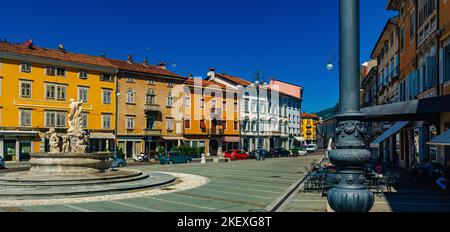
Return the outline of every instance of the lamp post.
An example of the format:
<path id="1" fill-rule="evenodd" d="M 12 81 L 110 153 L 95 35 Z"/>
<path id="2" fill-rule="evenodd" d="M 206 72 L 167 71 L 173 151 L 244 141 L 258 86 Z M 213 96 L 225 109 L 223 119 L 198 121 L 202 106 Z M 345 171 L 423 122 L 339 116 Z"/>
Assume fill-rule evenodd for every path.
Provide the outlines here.
<path id="1" fill-rule="evenodd" d="M 259 70 L 256 77 L 256 80 L 254 84 L 255 84 L 257 96 L 257 151 L 259 152 L 260 148 L 261 150 L 260 137 L 260 95 L 259 97 L 260 93 L 259 86 L 260 88 L 259 75 Z"/>
<path id="2" fill-rule="evenodd" d="M 336 150 L 331 151 L 329 155 L 329 159 L 336 167 L 338 171 L 338 179 L 339 183 L 332 188 L 328 194 L 328 202 L 334 211 L 339 212 L 369 212 L 373 206 L 374 202 L 374 196 L 362 182 L 363 178 L 363 165 L 370 161 L 371 155 L 369 151 L 364 149 L 364 136 L 366 133 L 365 124 L 361 122 L 362 114 L 360 110 L 359 79 L 360 45 L 359 0 L 339 0 L 339 23 L 340 27 L 339 32 L 339 50 L 340 68 L 339 73 L 340 107 L 340 111 L 336 118 L 338 123 L 336 130 Z"/>

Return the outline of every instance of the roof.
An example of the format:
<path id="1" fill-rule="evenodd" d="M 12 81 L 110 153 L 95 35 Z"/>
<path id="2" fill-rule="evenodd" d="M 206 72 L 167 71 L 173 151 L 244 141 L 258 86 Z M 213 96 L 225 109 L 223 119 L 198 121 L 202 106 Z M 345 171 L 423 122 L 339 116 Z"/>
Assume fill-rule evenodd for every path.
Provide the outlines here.
<path id="1" fill-rule="evenodd" d="M 232 76 L 227 74 L 223 74 L 217 73 L 215 75 L 221 78 L 225 79 L 234 83 L 238 85 L 245 86 L 251 85 L 252 83 L 248 81 L 238 77 Z"/>
<path id="2" fill-rule="evenodd" d="M 382 39 L 385 33 L 391 24 L 392 25 L 398 25 L 396 24 L 399 19 L 399 17 L 398 15 L 391 18 L 386 22 L 385 26 L 378 39 L 371 53 L 370 58 L 375 59 L 377 58 L 375 57 L 374 56 L 374 55 L 378 47 L 378 46 Z"/>
<path id="3" fill-rule="evenodd" d="M 5 42 L 0 42 L 0 52 L 4 52 L 16 54 L 21 55 L 37 57 L 46 58 L 63 61 L 70 62 L 93 65 L 115 68 L 107 59 L 100 56 L 96 56 L 74 53 L 59 49 L 55 49 L 41 48 L 33 45 L 32 47 L 20 44 L 11 43 Z"/>
<path id="4" fill-rule="evenodd" d="M 302 99 L 302 93 L 303 87 L 283 81 L 272 79 L 269 84 L 268 87 L 271 91 L 275 91 L 297 99 Z M 278 88 L 275 88 L 275 86 L 278 86 Z"/>
<path id="5" fill-rule="evenodd" d="M 319 119 L 319 116 L 318 116 L 314 114 L 302 113 L 301 115 L 302 119 L 308 118 L 313 119 Z"/>
<path id="6" fill-rule="evenodd" d="M 202 87 L 206 87 L 217 88 L 226 89 L 226 86 L 222 84 L 215 82 L 205 80 L 198 78 L 190 78 L 186 80 L 185 79 L 184 84 L 190 85 L 194 85 L 195 87 L 195 80 L 200 81 L 201 81 Z"/>
<path id="7" fill-rule="evenodd" d="M 115 67 L 121 70 L 131 71 L 136 72 L 153 74 L 165 76 L 181 78 L 186 78 L 179 75 L 164 69 L 158 67 L 153 65 L 146 65 L 139 63 L 131 63 L 127 61 L 112 59 L 108 59 Z"/>

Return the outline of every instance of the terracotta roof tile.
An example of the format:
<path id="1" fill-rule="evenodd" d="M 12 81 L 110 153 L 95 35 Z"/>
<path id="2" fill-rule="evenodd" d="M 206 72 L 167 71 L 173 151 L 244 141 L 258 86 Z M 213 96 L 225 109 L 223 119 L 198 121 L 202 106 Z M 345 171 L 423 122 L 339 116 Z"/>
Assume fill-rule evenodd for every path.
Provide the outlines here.
<path id="1" fill-rule="evenodd" d="M 139 63 L 130 63 L 127 61 L 113 59 L 109 59 L 109 60 L 113 65 L 119 69 L 124 70 L 137 72 L 154 74 L 158 75 L 174 77 L 182 78 L 186 78 L 179 75 L 164 69 L 158 67 L 153 65 L 146 65 Z"/>
<path id="2" fill-rule="evenodd" d="M 226 89 L 226 86 L 222 84 L 215 82 L 205 80 L 201 79 L 197 79 L 200 80 L 201 80 L 202 86 L 203 87 L 213 87 L 217 88 L 218 87 L 222 89 Z M 188 78 L 184 83 L 188 85 L 194 85 L 195 83 L 195 78 Z"/>
<path id="3" fill-rule="evenodd" d="M 238 77 L 232 76 L 225 74 L 216 73 L 216 77 L 217 76 L 224 79 L 228 80 L 242 86 L 247 86 L 251 84 L 252 83 L 248 81 Z"/>
<path id="4" fill-rule="evenodd" d="M 94 56 L 74 53 L 66 51 L 63 51 L 59 49 L 50 49 L 33 46 L 33 48 L 28 48 L 27 46 L 20 44 L 8 43 L 4 42 L 0 42 L 0 52 L 6 52 L 21 55 L 39 57 L 46 58 L 63 61 L 79 63 L 93 65 L 110 67 L 115 68 L 107 59 L 99 56 Z"/>

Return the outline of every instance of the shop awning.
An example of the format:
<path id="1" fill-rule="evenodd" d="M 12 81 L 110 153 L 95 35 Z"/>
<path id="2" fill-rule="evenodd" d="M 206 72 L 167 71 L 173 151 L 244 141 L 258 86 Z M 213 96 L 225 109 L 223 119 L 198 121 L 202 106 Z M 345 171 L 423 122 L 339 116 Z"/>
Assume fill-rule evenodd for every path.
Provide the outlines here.
<path id="1" fill-rule="evenodd" d="M 114 134 L 112 133 L 90 133 L 90 139 L 101 139 L 114 140 L 115 138 Z"/>
<path id="2" fill-rule="evenodd" d="M 395 124 L 389 129 L 376 139 L 370 144 L 370 147 L 373 148 L 379 148 L 380 143 L 384 141 L 397 133 L 409 123 L 409 121 L 400 121 Z"/>
<path id="3" fill-rule="evenodd" d="M 181 136 L 172 136 L 174 137 L 170 136 L 163 136 L 163 138 L 162 136 L 163 140 L 170 141 L 176 141 L 180 140 L 183 141 L 187 139 Z"/>
<path id="4" fill-rule="evenodd" d="M 444 133 L 443 133 L 437 137 L 436 137 L 429 142 L 427 143 L 430 145 L 450 146 L 450 130 Z"/>
<path id="5" fill-rule="evenodd" d="M 225 136 L 224 139 L 225 142 L 236 143 L 240 142 L 240 138 L 237 136 Z"/>
<path id="6" fill-rule="evenodd" d="M 305 138 L 303 137 L 294 137 L 297 141 L 302 142 L 306 141 L 305 140 Z"/>
<path id="7" fill-rule="evenodd" d="M 21 131 L 13 130 L 9 131 L 5 130 L 0 130 L 0 136 L 7 136 L 20 137 L 24 137 L 35 136 L 39 133 L 36 131 Z"/>

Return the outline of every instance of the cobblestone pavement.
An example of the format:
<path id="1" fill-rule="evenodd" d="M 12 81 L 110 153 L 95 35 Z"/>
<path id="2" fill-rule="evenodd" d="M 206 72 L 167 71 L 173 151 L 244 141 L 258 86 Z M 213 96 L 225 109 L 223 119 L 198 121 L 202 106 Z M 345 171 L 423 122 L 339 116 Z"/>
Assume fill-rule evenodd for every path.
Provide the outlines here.
<path id="1" fill-rule="evenodd" d="M 149 172 L 183 173 L 207 178 L 207 181 L 198 179 L 199 187 L 190 189 L 179 189 L 175 186 L 168 186 L 157 194 L 137 195 L 133 192 L 128 195 L 112 199 L 108 196 L 103 198 L 66 201 L 61 201 L 54 204 L 49 203 L 30 205 L 0 205 L 0 211 L 15 212 L 27 211 L 36 212 L 145 212 L 202 212 L 206 211 L 227 212 L 238 212 L 261 211 L 272 202 L 293 183 L 304 174 L 306 168 L 311 162 L 320 160 L 324 154 L 313 154 L 305 157 L 268 159 L 264 161 L 249 160 L 226 163 L 209 163 L 204 165 L 196 163 L 189 164 L 169 165 L 135 166 L 127 168 L 137 169 Z"/>

